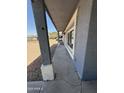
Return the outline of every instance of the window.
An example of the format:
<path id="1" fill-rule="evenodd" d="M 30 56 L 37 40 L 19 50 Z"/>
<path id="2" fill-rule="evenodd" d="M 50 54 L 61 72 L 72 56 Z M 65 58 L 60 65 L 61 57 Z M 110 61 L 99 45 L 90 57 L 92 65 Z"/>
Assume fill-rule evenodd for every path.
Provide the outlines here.
<path id="1" fill-rule="evenodd" d="M 68 35 L 68 44 L 73 50 L 74 42 L 74 30 L 73 30 L 69 32 Z"/>
<path id="2" fill-rule="evenodd" d="M 76 29 L 76 25 L 77 21 L 76 23 L 77 18 L 77 14 L 78 10 L 77 8 L 74 14 L 73 14 L 71 19 L 66 28 L 64 32 L 64 40 L 63 38 L 64 44 L 65 46 L 72 59 L 74 59 L 75 47 L 75 39 Z"/>

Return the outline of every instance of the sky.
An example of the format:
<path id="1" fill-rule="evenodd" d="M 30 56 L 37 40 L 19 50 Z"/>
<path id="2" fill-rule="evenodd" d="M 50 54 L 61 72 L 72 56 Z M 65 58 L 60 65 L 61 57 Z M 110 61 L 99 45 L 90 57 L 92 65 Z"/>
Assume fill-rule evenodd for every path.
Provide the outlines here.
<path id="1" fill-rule="evenodd" d="M 31 0 L 27 0 L 27 34 L 28 36 L 33 35 L 37 35 L 36 30 L 34 19 L 32 8 L 31 4 Z M 56 29 L 51 20 L 47 13 L 46 12 L 46 16 L 47 22 L 48 32 L 56 32 Z"/>

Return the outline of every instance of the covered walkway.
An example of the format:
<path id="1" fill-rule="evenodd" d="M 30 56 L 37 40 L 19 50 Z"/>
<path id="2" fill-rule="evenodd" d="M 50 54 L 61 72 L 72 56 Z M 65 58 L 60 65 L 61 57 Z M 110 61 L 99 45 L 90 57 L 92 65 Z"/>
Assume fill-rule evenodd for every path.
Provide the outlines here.
<path id="1" fill-rule="evenodd" d="M 71 59 L 65 47 L 63 46 L 65 45 L 60 45 L 56 48 L 53 58 L 53 62 L 52 60 L 53 64 L 54 72 L 56 75 L 56 76 L 55 80 L 51 81 L 41 82 L 43 81 L 35 82 L 35 84 L 34 84 L 30 82 L 28 82 L 28 93 L 96 93 L 96 81 L 83 81 L 81 84 L 81 81 L 78 76 L 76 72 Z"/>
<path id="2" fill-rule="evenodd" d="M 76 72 L 72 63 L 72 61 L 69 55 L 64 46 L 65 45 L 59 45 L 56 49 L 55 53 L 53 57 L 53 64 L 54 72 L 56 75 L 56 77 L 54 81 L 50 81 L 46 82 L 45 93 L 80 93 L 81 89 L 81 81 L 78 76 Z"/>

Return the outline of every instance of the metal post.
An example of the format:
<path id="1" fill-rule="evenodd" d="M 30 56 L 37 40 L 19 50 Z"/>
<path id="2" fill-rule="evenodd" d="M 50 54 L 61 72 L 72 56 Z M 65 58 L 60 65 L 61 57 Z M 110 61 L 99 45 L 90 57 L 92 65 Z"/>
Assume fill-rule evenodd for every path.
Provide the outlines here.
<path id="1" fill-rule="evenodd" d="M 46 21 L 45 9 L 44 0 L 32 0 L 32 5 L 34 17 L 37 31 L 38 37 L 40 48 L 41 53 L 42 55 L 43 65 L 41 67 L 42 75 L 44 80 L 52 80 L 54 78 L 53 75 L 53 69 L 51 63 L 51 58 L 50 51 L 49 42 L 48 33 Z"/>
<path id="2" fill-rule="evenodd" d="M 34 16 L 36 26 L 38 37 L 40 48 L 41 53 L 42 55 L 43 63 L 44 65 L 51 64 L 50 49 L 49 44 L 48 33 L 47 29 L 46 18 L 44 4 L 43 0 L 32 0 L 32 4 Z"/>
<path id="3" fill-rule="evenodd" d="M 58 44 L 59 42 L 59 31 L 57 31 L 58 35 Z"/>

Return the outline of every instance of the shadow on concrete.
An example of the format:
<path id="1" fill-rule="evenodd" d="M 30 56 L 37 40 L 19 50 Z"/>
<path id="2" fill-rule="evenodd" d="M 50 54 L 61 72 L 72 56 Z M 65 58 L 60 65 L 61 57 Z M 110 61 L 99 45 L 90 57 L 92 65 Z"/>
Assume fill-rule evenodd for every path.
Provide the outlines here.
<path id="1" fill-rule="evenodd" d="M 41 81 L 42 80 L 41 69 L 40 69 L 42 62 L 42 56 L 41 55 L 33 61 L 29 66 L 28 64 L 27 71 L 27 81 Z M 54 53 L 57 46 L 57 44 L 55 44 L 50 47 L 51 53 L 51 58 L 53 58 Z"/>

